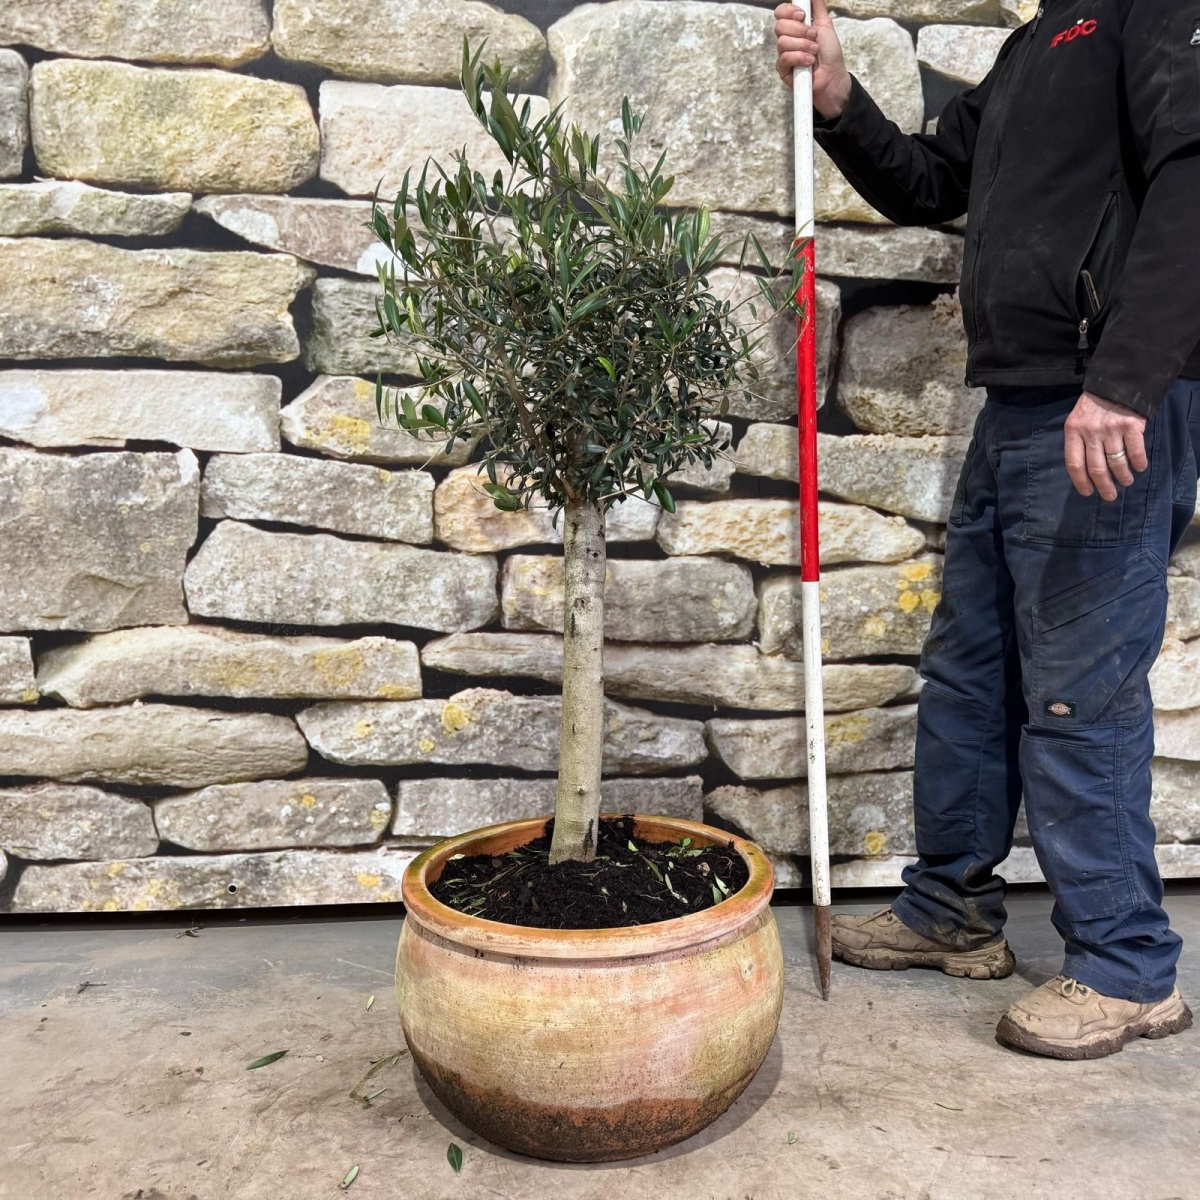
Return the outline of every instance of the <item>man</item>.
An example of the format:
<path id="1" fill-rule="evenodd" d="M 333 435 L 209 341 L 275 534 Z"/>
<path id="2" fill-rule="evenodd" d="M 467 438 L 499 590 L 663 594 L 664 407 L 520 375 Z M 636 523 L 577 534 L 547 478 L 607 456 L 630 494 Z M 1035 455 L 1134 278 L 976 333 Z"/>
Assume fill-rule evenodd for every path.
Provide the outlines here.
<path id="1" fill-rule="evenodd" d="M 1174 0 L 1046 0 L 1037 16 L 1007 39 L 988 78 L 947 105 L 934 135 L 903 135 L 847 70 L 824 0 L 813 0 L 813 20 L 792 3 L 776 8 L 780 74 L 813 67 L 818 141 L 864 198 L 896 224 L 936 224 L 968 214 L 961 298 L 969 341 L 967 383 L 988 389 L 950 514 L 942 595 L 922 657 L 914 800 L 918 862 L 904 872 L 906 889 L 891 908 L 868 918 L 835 917 L 835 956 L 876 970 L 923 966 L 977 979 L 1006 977 L 1016 965 L 1003 937 L 1005 882 L 994 872 L 1009 852 L 1022 793 L 1037 857 L 1055 898 L 1053 922 L 1066 943 L 1064 972 L 1010 1007 L 996 1030 L 1002 1044 L 1058 1058 L 1100 1058 L 1137 1037 L 1163 1037 L 1189 1028 L 1192 1018 L 1174 983 L 1181 939 L 1168 927 L 1149 814 L 1154 731 L 1147 676 L 1165 635 L 1167 562 L 1195 513 L 1200 423 L 1200 242 L 1192 220 L 1200 190 L 1200 8 Z"/>

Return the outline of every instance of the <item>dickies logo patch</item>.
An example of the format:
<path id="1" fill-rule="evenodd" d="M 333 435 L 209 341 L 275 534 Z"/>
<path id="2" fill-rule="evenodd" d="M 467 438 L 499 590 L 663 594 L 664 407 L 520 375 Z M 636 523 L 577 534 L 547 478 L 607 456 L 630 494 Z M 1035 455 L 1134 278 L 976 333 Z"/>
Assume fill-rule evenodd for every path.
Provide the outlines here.
<path id="1" fill-rule="evenodd" d="M 1060 700 L 1048 701 L 1045 706 L 1045 711 L 1047 715 L 1059 718 L 1071 718 L 1075 716 L 1076 712 L 1076 705 L 1071 702 Z"/>
<path id="2" fill-rule="evenodd" d="M 1190 45 L 1193 47 L 1200 47 L 1200 26 L 1198 26 L 1193 33 L 1190 40 Z"/>
<path id="3" fill-rule="evenodd" d="M 1094 19 L 1083 19 L 1057 34 L 1051 41 L 1051 48 L 1056 48 L 1074 41 L 1081 37 L 1087 37 L 1092 35 L 1098 27 L 1098 22 Z M 1194 40 L 1192 44 L 1200 44 Z M 1200 35 L 1200 28 L 1196 31 Z"/>

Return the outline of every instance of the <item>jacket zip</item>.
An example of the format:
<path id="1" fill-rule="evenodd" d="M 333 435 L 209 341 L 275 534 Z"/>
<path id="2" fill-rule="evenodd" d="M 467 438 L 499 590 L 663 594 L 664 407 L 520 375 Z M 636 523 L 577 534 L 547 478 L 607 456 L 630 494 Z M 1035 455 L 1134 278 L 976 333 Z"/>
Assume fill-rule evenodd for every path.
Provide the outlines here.
<path id="1" fill-rule="evenodd" d="M 1081 321 L 1079 327 L 1079 340 L 1077 344 L 1076 375 L 1084 375 L 1088 359 L 1091 350 L 1089 334 L 1091 319 L 1085 316 Z M 1098 318 L 1102 307 L 1102 303 L 1091 272 L 1085 268 L 1081 273 L 1086 295 L 1092 311 L 1092 318 Z"/>
<path id="2" fill-rule="evenodd" d="M 970 302 L 972 332 L 967 368 L 967 386 L 975 386 L 974 373 L 974 357 L 980 338 L 978 310 L 978 285 L 979 265 L 982 258 L 982 231 L 986 226 L 986 219 L 1000 167 L 1002 156 L 1002 138 L 998 132 L 996 143 L 996 155 L 993 170 L 980 214 L 979 227 L 981 231 L 975 245 L 975 256 L 972 264 Z M 1013 98 L 1033 50 L 1035 36 L 1046 7 L 1044 0 L 1039 6 L 1026 38 L 1020 63 L 1012 68 L 1013 74 L 1008 85 L 1003 109 L 997 120 L 999 131 L 1003 132 L 1003 123 L 1011 107 Z"/>

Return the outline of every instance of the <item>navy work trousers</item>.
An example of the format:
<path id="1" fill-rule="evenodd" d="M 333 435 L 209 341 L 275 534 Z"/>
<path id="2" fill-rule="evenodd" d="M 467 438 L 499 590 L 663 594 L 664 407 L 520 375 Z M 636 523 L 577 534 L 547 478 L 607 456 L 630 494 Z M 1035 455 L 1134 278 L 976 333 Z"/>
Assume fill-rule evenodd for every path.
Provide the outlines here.
<path id="1" fill-rule="evenodd" d="M 918 862 L 905 871 L 906 890 L 893 907 L 906 926 L 939 941 L 974 950 L 995 940 L 1005 924 L 1005 885 L 995 869 L 1009 854 L 1022 794 L 1037 859 L 1055 898 L 1053 922 L 1066 944 L 1064 973 L 1106 995 L 1145 1003 L 1170 995 L 1181 944 L 1164 913 L 1151 810 L 1152 704 L 1147 678 L 1165 635 L 1167 562 L 1195 514 L 1200 450 L 1200 381 L 1179 380 L 1146 430 L 1150 467 L 1112 503 L 1076 493 L 1064 467 L 1064 425 L 1079 395 L 1041 389 L 991 391 L 981 413 L 953 503 L 947 538 L 943 591 L 922 656 L 914 802 Z"/>

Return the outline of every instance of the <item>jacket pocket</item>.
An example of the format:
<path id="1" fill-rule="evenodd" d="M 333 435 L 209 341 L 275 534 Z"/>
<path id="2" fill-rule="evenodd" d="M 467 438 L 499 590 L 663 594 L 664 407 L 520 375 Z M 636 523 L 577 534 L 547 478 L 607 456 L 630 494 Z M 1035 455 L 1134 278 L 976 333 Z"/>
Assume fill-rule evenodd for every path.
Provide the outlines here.
<path id="1" fill-rule="evenodd" d="M 1194 4 L 1174 18 L 1172 30 L 1171 64 L 1171 101 L 1173 126 L 1178 133 L 1192 135 L 1200 132 L 1200 4 Z"/>
<path id="2" fill-rule="evenodd" d="M 1076 314 L 1081 323 L 1085 321 L 1094 334 L 1094 327 L 1105 314 L 1111 300 L 1118 253 L 1120 247 L 1121 219 L 1120 192 L 1112 191 L 1105 196 L 1088 242 L 1087 250 L 1075 273 Z"/>

